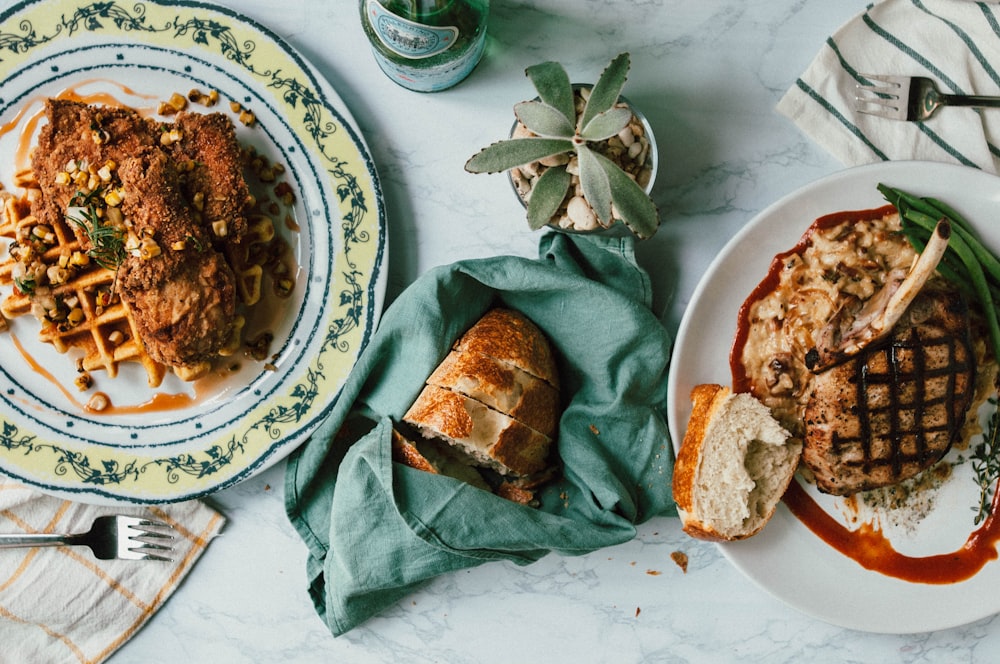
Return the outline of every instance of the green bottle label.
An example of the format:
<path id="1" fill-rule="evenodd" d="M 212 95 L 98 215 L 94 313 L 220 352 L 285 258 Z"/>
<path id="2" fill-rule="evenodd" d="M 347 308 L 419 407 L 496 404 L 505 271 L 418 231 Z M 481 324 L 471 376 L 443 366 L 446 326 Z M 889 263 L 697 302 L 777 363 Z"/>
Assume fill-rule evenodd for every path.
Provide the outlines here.
<path id="1" fill-rule="evenodd" d="M 448 49 L 455 43 L 459 33 L 458 28 L 453 26 L 429 26 L 402 18 L 390 12 L 376 0 L 369 0 L 367 6 L 370 22 L 374 32 L 386 47 L 401 56 L 410 59 L 419 59 L 431 57 Z"/>

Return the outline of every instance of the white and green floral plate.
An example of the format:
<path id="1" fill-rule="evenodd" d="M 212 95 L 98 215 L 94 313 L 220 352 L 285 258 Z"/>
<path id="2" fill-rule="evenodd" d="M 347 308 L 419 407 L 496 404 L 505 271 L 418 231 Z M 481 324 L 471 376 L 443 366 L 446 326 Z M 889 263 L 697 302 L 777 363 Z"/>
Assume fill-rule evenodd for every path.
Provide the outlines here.
<path id="1" fill-rule="evenodd" d="M 97 386 L 116 407 L 101 415 L 83 408 L 88 396 L 74 388 L 75 361 L 37 340 L 38 324 L 31 316 L 18 316 L 0 336 L 0 471 L 43 490 L 92 502 L 170 502 L 201 496 L 235 484 L 282 458 L 309 435 L 328 412 L 375 327 L 383 304 L 387 247 L 384 207 L 371 157 L 342 100 L 316 70 L 288 45 L 265 28 L 232 11 L 198 2 L 84 2 L 80 0 L 34 0 L 19 3 L 0 16 L 0 181 L 10 190 L 16 169 L 27 164 L 26 135 L 36 130 L 44 98 L 69 95 L 90 100 L 110 99 L 149 109 L 175 92 L 218 90 L 223 101 L 215 110 L 229 112 L 228 99 L 254 112 L 257 122 L 252 128 L 236 122 L 241 140 L 288 167 L 285 177 L 295 192 L 294 225 L 276 224 L 289 242 L 298 268 L 295 292 L 277 308 L 268 309 L 267 326 L 275 335 L 272 366 L 244 359 L 232 374 L 190 384 L 169 375 L 158 388 L 150 388 L 140 365 L 125 366 L 114 379 L 96 371 Z"/>

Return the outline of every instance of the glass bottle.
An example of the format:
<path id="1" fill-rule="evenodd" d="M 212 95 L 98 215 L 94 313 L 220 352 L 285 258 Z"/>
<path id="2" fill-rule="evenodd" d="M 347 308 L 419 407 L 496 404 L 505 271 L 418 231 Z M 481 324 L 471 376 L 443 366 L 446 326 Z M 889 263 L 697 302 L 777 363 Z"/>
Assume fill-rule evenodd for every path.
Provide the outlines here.
<path id="1" fill-rule="evenodd" d="M 489 0 L 360 0 L 362 26 L 371 44 L 376 61 L 389 78 L 403 87 L 420 92 L 434 92 L 451 87 L 465 78 L 477 65 L 484 51 L 487 21 L 489 10 Z"/>

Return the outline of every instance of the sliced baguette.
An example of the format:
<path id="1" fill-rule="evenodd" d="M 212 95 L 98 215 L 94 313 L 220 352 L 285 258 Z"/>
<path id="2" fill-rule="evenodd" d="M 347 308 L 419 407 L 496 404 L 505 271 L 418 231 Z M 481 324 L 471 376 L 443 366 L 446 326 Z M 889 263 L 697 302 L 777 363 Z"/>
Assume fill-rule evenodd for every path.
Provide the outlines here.
<path id="1" fill-rule="evenodd" d="M 404 465 L 426 472 L 448 476 L 484 490 L 491 491 L 490 487 L 478 470 L 453 453 L 449 447 L 436 441 L 411 438 L 394 428 L 392 432 L 392 456 L 394 460 Z"/>
<path id="2" fill-rule="evenodd" d="M 802 445 L 780 426 L 765 406 L 749 394 L 732 394 L 729 388 L 719 385 L 697 385 L 692 391 L 692 414 L 674 466 L 673 493 L 685 532 L 696 538 L 717 541 L 742 540 L 758 533 L 770 519 L 794 475 L 801 455 Z"/>
<path id="3" fill-rule="evenodd" d="M 471 352 L 451 351 L 429 378 L 426 383 L 457 392 L 476 400 L 493 409 L 505 414 L 550 438 L 555 437 L 559 414 L 559 392 L 548 383 L 516 367 L 489 356 Z"/>
<path id="4" fill-rule="evenodd" d="M 460 393 L 432 385 L 426 385 L 403 417 L 403 421 L 419 430 L 424 437 L 439 439 L 457 447 L 477 463 L 505 475 L 530 475 L 546 468 L 552 439 L 506 415 Z"/>
<path id="5" fill-rule="evenodd" d="M 518 311 L 504 308 L 495 308 L 488 311 L 455 342 L 454 349 L 460 352 L 487 356 L 513 366 L 546 382 L 555 388 L 559 389 L 559 376 L 549 343 L 537 325 Z"/>

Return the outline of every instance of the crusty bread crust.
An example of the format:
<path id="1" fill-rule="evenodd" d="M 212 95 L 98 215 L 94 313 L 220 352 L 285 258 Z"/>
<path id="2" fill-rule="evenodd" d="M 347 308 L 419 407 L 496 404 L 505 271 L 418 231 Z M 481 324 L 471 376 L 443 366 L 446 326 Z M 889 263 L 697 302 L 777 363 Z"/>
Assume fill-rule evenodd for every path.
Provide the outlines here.
<path id="1" fill-rule="evenodd" d="M 704 439 L 706 430 L 714 412 L 730 392 L 728 388 L 714 384 L 701 384 L 694 387 L 691 393 L 692 411 L 681 447 L 677 454 L 674 466 L 673 483 L 673 495 L 678 509 L 691 511 L 693 503 L 692 490 L 694 485 L 701 456 L 701 443 Z"/>
<path id="2" fill-rule="evenodd" d="M 512 309 L 494 308 L 485 313 L 454 345 L 455 350 L 487 356 L 508 364 L 543 380 L 555 388 L 559 389 L 559 376 L 549 343 L 539 328 L 523 314 Z"/>
<path id="3" fill-rule="evenodd" d="M 489 407 L 506 414 L 550 438 L 555 437 L 559 414 L 559 392 L 548 383 L 510 364 L 504 363 L 492 357 L 476 353 L 452 351 L 441 363 L 427 381 L 430 384 L 455 391 L 477 400 Z"/>
<path id="4" fill-rule="evenodd" d="M 405 437 L 397 430 L 393 429 L 391 433 L 391 444 L 392 456 L 395 461 L 416 469 L 435 474 L 438 474 L 438 470 L 424 455 L 420 453 L 414 442 Z"/>
<path id="5" fill-rule="evenodd" d="M 459 447 L 475 460 L 504 474 L 527 475 L 541 471 L 547 464 L 551 439 L 512 418 L 462 394 L 433 385 L 427 385 L 402 419 L 422 432 L 425 436 L 437 438 Z"/>
<path id="6" fill-rule="evenodd" d="M 683 526 L 683 530 L 691 536 L 708 541 L 723 541 L 727 539 L 713 529 L 697 521 L 692 513 L 693 507 L 693 492 L 701 459 L 702 446 L 708 426 L 714 413 L 729 394 L 729 388 L 714 384 L 701 384 L 695 386 L 691 391 L 692 411 L 681 447 L 676 456 L 672 484 L 674 498 Z"/>

